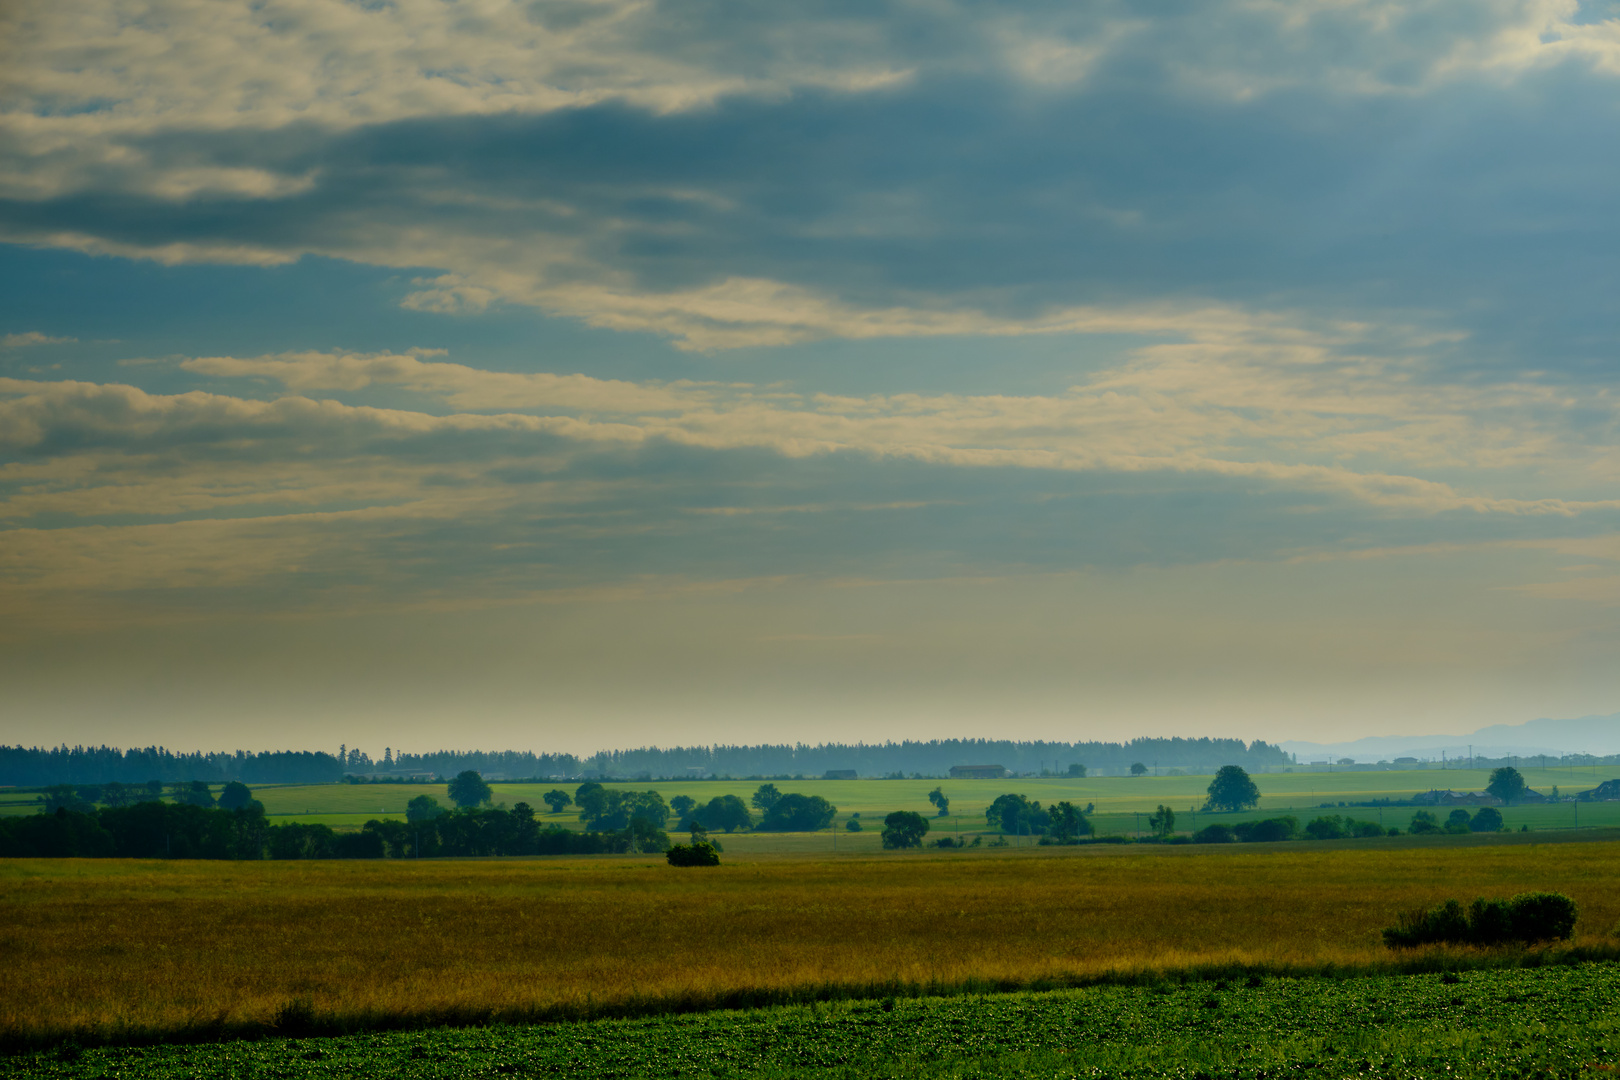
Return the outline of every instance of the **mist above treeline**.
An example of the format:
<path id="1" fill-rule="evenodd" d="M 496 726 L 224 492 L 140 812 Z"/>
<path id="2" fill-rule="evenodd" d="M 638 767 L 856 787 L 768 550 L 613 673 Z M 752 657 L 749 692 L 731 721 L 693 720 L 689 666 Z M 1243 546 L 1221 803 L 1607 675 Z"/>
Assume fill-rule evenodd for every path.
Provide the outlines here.
<path id="1" fill-rule="evenodd" d="M 152 780 L 257 783 L 330 783 L 349 778 L 437 778 L 471 769 L 490 779 L 678 779 L 700 777 L 818 777 L 830 772 L 852 772 L 861 777 L 903 775 L 944 776 L 956 765 L 998 765 L 1015 774 L 1068 774 L 1078 765 L 1091 775 L 1128 774 L 1133 765 L 1203 771 L 1236 764 L 1250 769 L 1291 765 L 1294 759 L 1280 748 L 1262 741 L 1175 738 L 1138 738 L 1125 742 L 1077 742 L 964 739 L 863 743 L 720 745 L 602 751 L 588 756 L 517 751 L 440 751 L 412 754 L 385 749 L 380 759 L 344 744 L 338 751 L 178 752 L 159 747 L 121 749 L 110 747 L 0 747 L 0 785 L 34 787 L 55 784 L 140 783 Z"/>

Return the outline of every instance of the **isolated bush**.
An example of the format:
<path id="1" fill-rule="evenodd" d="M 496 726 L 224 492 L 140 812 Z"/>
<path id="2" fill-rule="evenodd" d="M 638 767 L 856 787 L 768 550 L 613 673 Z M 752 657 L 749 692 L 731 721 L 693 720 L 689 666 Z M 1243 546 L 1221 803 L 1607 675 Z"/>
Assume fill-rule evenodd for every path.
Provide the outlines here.
<path id="1" fill-rule="evenodd" d="M 847 831 L 854 832 L 858 832 L 863 831 L 863 827 L 858 817 L 851 818 L 847 823 L 845 827 Z"/>
<path id="2" fill-rule="evenodd" d="M 1533 942 L 1569 939 L 1578 917 L 1578 907 L 1572 899 L 1559 893 L 1538 892 L 1521 894 L 1509 900 L 1476 899 L 1466 911 L 1457 900 L 1449 900 L 1439 907 L 1402 913 L 1397 916 L 1397 925 L 1383 930 L 1384 943 L 1391 948 L 1410 948 L 1433 943 L 1492 945 L 1510 942 Z"/>
<path id="3" fill-rule="evenodd" d="M 948 815 L 949 798 L 943 794 L 942 787 L 937 787 L 928 793 L 928 799 L 937 809 L 937 816 L 943 817 Z"/>
<path id="4" fill-rule="evenodd" d="M 1232 843 L 1236 838 L 1232 828 L 1223 824 L 1215 824 L 1206 827 L 1193 835 L 1193 842 L 1198 843 Z"/>
<path id="5" fill-rule="evenodd" d="M 1504 827 L 1503 819 L 1499 810 L 1492 807 L 1486 807 L 1479 810 L 1474 816 L 1469 825 L 1472 832 L 1500 832 Z"/>
<path id="6" fill-rule="evenodd" d="M 560 789 L 554 789 L 542 795 L 542 801 L 548 805 L 552 813 L 561 813 L 565 808 L 573 803 L 572 797 Z"/>
<path id="7" fill-rule="evenodd" d="M 690 844 L 675 844 L 668 849 L 666 858 L 670 866 L 715 866 L 720 864 L 719 853 L 711 842 L 697 840 Z"/>

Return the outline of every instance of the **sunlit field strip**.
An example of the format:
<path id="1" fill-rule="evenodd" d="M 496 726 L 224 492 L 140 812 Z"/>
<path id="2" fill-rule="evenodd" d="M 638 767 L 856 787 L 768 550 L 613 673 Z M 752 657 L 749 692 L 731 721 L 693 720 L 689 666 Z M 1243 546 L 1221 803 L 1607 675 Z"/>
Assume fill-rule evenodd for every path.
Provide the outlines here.
<path id="1" fill-rule="evenodd" d="M 1378 934 L 1399 910 L 1443 899 L 1556 888 L 1581 903 L 1580 940 L 1604 944 L 1620 915 L 1620 847 L 1609 843 L 1491 843 L 1487 837 L 1450 847 L 1410 839 L 1405 847 L 1262 845 L 1196 849 L 1140 847 L 906 853 L 846 858 L 735 855 L 713 870 L 678 870 L 648 856 L 573 860 L 239 863 L 16 860 L 0 865 L 0 936 L 10 975 L 0 986 L 0 1036 L 11 1042 L 71 1034 L 87 1039 L 254 1029 L 294 999 L 307 999 L 316 1014 L 348 1026 L 394 1026 L 438 1019 L 524 1019 L 706 1004 L 798 989 L 882 985 L 1031 985 L 1194 965 L 1375 966 L 1388 962 Z"/>

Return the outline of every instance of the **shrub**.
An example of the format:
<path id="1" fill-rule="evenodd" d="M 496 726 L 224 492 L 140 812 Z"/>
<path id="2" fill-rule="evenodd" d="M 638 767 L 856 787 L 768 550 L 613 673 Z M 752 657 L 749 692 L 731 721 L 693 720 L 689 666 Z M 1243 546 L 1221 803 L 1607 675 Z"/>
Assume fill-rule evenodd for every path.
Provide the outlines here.
<path id="1" fill-rule="evenodd" d="M 1497 832 L 1502 831 L 1504 827 L 1502 815 L 1498 810 L 1492 807 L 1486 807 L 1479 810 L 1470 823 L 1470 829 L 1474 832 Z"/>
<path id="2" fill-rule="evenodd" d="M 1232 843 L 1236 838 L 1231 827 L 1223 824 L 1213 824 L 1195 833 L 1192 840 L 1196 843 Z"/>
<path id="3" fill-rule="evenodd" d="M 1451 811 L 1445 824 L 1445 833 L 1457 835 L 1470 833 L 1471 817 L 1466 809 L 1458 808 Z"/>
<path id="4" fill-rule="evenodd" d="M 720 858 L 714 844 L 707 841 L 697 840 L 690 844 L 675 844 L 668 849 L 666 858 L 670 866 L 719 866 Z"/>
<path id="5" fill-rule="evenodd" d="M 1397 925 L 1383 930 L 1384 943 L 1391 948 L 1410 948 L 1433 943 L 1492 945 L 1508 942 L 1532 942 L 1569 939 L 1578 916 L 1577 904 L 1568 897 L 1558 893 L 1538 892 L 1521 894 L 1509 900 L 1476 899 L 1466 911 L 1457 900 L 1448 900 L 1437 909 L 1422 909 L 1397 915 Z"/>
<path id="6" fill-rule="evenodd" d="M 1239 823 L 1233 827 L 1237 840 L 1245 842 L 1277 842 L 1291 839 L 1298 833 L 1298 819 L 1290 815 L 1272 819 Z"/>

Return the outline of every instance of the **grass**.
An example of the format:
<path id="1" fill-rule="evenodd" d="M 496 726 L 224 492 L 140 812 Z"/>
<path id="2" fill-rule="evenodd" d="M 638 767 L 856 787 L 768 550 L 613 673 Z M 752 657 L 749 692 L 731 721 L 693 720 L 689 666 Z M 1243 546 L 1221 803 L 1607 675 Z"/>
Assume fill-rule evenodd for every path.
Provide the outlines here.
<path id="1" fill-rule="evenodd" d="M 1589 956 L 1610 954 L 1608 932 L 1620 918 L 1620 867 L 1613 842 L 1526 843 L 1481 836 L 1459 847 L 1411 838 L 1407 846 L 1255 845 L 1204 849 L 1140 847 L 908 853 L 849 858 L 733 855 L 714 870 L 676 870 L 651 857 L 488 861 L 245 863 L 16 860 L 0 865 L 0 947 L 8 961 L 8 978 L 0 982 L 0 1039 L 14 1047 L 72 1038 L 88 1043 L 222 1036 L 270 1030 L 289 1002 L 305 1002 L 313 1023 L 340 1030 L 640 1014 L 925 989 L 1008 989 L 1150 979 L 1158 972 L 1243 970 L 1276 973 L 1395 970 L 1407 962 L 1384 951 L 1378 933 L 1398 911 L 1444 900 L 1548 888 L 1572 895 L 1583 908 L 1577 943 Z M 1496 963 L 1500 959 L 1462 949 L 1418 964 Z"/>
<path id="2" fill-rule="evenodd" d="M 763 1080 L 902 1078 L 1141 1077 L 1249 1077 L 1310 1074 L 1445 1077 L 1587 1076 L 1614 1071 L 1620 1042 L 1613 1003 L 1620 991 L 1620 969 L 1610 963 L 1571 967 L 1470 971 L 1448 979 L 1438 976 L 1234 980 L 969 997 L 838 1001 L 764 1010 L 545 1025 L 262 1040 L 211 1046 L 63 1050 L 13 1060 L 20 1073 L 63 1080 L 126 1075 L 162 1080 L 209 1076 L 346 1077 L 393 1076 L 416 1080 L 483 1075 L 565 1076 L 577 1080 L 635 1077 L 754 1077 Z"/>

